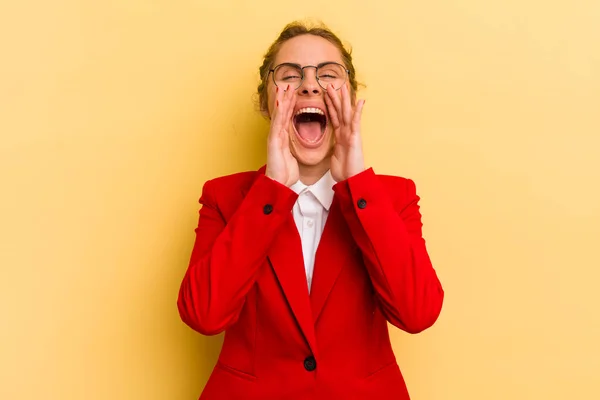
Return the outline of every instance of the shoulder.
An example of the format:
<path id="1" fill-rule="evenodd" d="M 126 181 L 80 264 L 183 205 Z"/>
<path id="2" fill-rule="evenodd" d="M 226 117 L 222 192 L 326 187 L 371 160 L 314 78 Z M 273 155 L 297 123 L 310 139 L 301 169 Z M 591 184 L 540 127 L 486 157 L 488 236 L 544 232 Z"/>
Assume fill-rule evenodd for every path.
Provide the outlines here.
<path id="1" fill-rule="evenodd" d="M 398 212 L 405 218 L 421 218 L 421 205 L 420 207 L 421 198 L 417 191 L 416 185 L 414 180 L 410 178 L 401 176 L 378 174 L 377 177 L 381 187 L 394 208 Z"/>
<path id="2" fill-rule="evenodd" d="M 236 199 L 245 193 L 250 188 L 260 172 L 256 171 L 244 171 L 212 178 L 204 182 L 200 201 L 201 203 L 208 202 L 218 203 L 227 202 Z"/>
<path id="3" fill-rule="evenodd" d="M 366 197 L 384 199 L 391 202 L 396 209 L 403 209 L 412 204 L 417 203 L 420 199 L 417 194 L 416 186 L 413 180 L 409 178 L 395 175 L 377 173 L 371 168 L 370 168 L 338 184 L 335 190 L 343 196 L 348 194 L 351 198 Z"/>
<path id="4" fill-rule="evenodd" d="M 392 175 L 380 174 L 376 174 L 380 182 L 386 189 L 390 191 L 397 192 L 400 194 L 416 194 L 416 185 L 413 179 L 407 177 Z"/>
<path id="5" fill-rule="evenodd" d="M 212 209 L 217 212 L 226 220 L 229 218 L 243 199 L 243 194 L 245 189 L 250 187 L 258 175 L 258 171 L 246 171 L 215 177 L 207 180 L 203 183 L 200 196 L 198 200 L 199 204 L 204 208 Z"/>
<path id="6" fill-rule="evenodd" d="M 415 185 L 412 179 L 407 177 L 395 175 L 381 174 L 376 174 L 379 180 L 384 184 L 392 187 L 399 186 L 406 186 Z"/>
<path id="7" fill-rule="evenodd" d="M 243 190 L 247 186 L 251 185 L 256 178 L 259 172 L 255 171 L 244 171 L 212 178 L 205 182 L 204 187 L 209 189 L 228 192 L 228 191 Z"/>
<path id="8" fill-rule="evenodd" d="M 419 208 L 420 197 L 417 193 L 416 185 L 413 179 L 407 177 L 391 175 L 378 175 L 379 181 L 387 194 L 389 199 L 397 210 L 404 210 L 411 209 L 411 206 L 415 206 Z"/>
<path id="9" fill-rule="evenodd" d="M 382 190 L 395 197 L 398 196 L 403 196 L 416 194 L 416 186 L 414 181 L 409 178 L 401 176 L 388 174 L 376 173 L 373 168 L 368 168 L 367 170 L 349 179 L 348 182 L 351 187 L 362 187 L 366 189 L 370 187 L 374 190 L 378 189 Z"/>

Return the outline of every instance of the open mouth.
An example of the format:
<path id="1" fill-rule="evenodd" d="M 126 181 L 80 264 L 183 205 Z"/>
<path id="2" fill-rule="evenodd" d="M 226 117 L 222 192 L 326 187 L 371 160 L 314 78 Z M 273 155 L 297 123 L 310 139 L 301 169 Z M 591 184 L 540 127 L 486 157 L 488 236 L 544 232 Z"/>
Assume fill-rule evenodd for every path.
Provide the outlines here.
<path id="1" fill-rule="evenodd" d="M 327 117 L 324 111 L 318 108 L 312 107 L 306 107 L 298 110 L 294 116 L 294 127 L 298 135 L 302 141 L 309 145 L 317 145 L 324 136 L 327 124 Z"/>

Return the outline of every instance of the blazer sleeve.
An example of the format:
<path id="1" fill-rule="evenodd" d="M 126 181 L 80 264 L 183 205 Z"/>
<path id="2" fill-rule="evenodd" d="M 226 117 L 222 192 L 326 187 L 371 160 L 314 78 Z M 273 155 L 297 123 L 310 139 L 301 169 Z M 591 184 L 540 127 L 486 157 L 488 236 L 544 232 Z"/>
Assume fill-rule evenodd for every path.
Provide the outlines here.
<path id="1" fill-rule="evenodd" d="M 339 197 L 342 211 L 354 239 L 361 251 L 369 275 L 380 304 L 380 309 L 388 321 L 395 326 L 409 333 L 418 333 L 430 327 L 437 319 L 441 311 L 444 295 L 444 291 L 430 260 L 422 234 L 422 225 L 419 202 L 414 182 L 408 179 L 392 178 L 393 187 L 387 187 L 370 167 L 365 171 L 335 185 L 334 190 Z"/>
<path id="2" fill-rule="evenodd" d="M 251 288 L 266 257 L 268 249 L 277 232 L 292 210 L 297 194 L 285 186 L 263 175 L 259 174 L 238 208 L 227 222 L 220 211 L 216 196 L 218 189 L 212 180 L 204 184 L 199 202 L 202 206 L 200 209 L 195 241 L 188 267 L 180 287 L 177 303 L 179 313 L 182 320 L 193 329 L 205 335 L 212 335 L 220 333 L 236 322 L 244 304 L 245 297 Z"/>

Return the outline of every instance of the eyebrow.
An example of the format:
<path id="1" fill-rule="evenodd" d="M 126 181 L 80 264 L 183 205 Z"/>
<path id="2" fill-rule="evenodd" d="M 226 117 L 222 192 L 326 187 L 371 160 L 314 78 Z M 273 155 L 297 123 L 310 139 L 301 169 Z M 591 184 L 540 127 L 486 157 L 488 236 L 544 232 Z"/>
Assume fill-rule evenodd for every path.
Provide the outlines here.
<path id="1" fill-rule="evenodd" d="M 326 62 L 322 62 L 316 65 L 317 68 L 321 67 L 324 65 L 332 63 L 344 65 L 342 62 L 334 61 L 324 61 Z M 297 67 L 301 69 L 302 68 L 303 68 L 300 64 L 296 63 L 289 62 L 285 62 L 275 65 L 285 65 Z M 306 65 L 303 67 L 310 66 L 314 66 L 312 65 Z"/>

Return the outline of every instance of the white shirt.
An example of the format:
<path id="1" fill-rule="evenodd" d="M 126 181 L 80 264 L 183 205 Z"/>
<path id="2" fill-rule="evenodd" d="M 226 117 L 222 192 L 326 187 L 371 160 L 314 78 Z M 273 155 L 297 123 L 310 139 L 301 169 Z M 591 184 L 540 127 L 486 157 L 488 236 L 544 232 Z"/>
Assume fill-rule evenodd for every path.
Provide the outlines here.
<path id="1" fill-rule="evenodd" d="M 333 198 L 334 194 L 332 187 L 336 183 L 332 177 L 329 170 L 322 178 L 311 186 L 307 186 L 299 181 L 290 188 L 299 195 L 292 211 L 295 222 L 301 239 L 304 262 L 309 292 L 310 292 L 313 275 L 315 254 L 321 237 Z"/>

